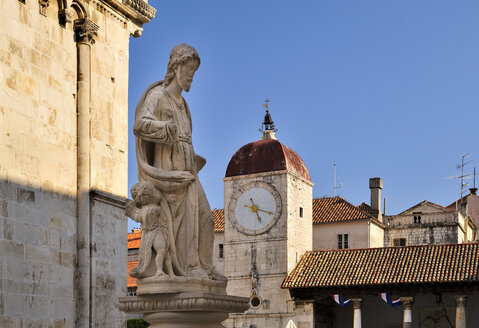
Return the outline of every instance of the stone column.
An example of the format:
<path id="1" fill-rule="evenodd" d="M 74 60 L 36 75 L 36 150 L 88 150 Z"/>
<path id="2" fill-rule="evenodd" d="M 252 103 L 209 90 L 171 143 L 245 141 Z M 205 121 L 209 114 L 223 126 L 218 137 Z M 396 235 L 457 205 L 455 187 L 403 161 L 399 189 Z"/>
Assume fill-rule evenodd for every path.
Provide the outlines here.
<path id="1" fill-rule="evenodd" d="M 454 296 L 454 297 L 456 304 L 456 323 L 455 327 L 458 328 L 466 328 L 466 306 L 467 296 L 463 295 L 459 295 L 461 296 Z"/>
<path id="2" fill-rule="evenodd" d="M 76 300 L 77 327 L 90 327 L 90 314 L 91 285 L 90 277 L 91 273 L 90 252 L 90 200 L 89 196 L 90 188 L 90 113 L 91 77 L 91 45 L 94 44 L 94 38 L 99 27 L 88 19 L 77 19 L 74 23 L 75 40 L 77 44 L 77 156 L 77 267 L 76 278 L 77 302 Z"/>
<path id="3" fill-rule="evenodd" d="M 413 297 L 402 297 L 401 300 L 403 304 L 403 328 L 412 328 L 412 306 L 414 299 Z"/>
<path id="4" fill-rule="evenodd" d="M 361 328 L 362 321 L 361 317 L 362 299 L 363 298 L 353 298 L 355 299 L 351 299 L 353 303 L 353 328 Z"/>

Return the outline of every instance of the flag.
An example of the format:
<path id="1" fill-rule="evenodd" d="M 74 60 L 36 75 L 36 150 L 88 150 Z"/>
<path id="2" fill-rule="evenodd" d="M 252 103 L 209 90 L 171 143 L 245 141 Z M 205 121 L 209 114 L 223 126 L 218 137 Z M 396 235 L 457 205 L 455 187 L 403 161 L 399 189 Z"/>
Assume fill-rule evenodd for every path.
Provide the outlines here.
<path id="1" fill-rule="evenodd" d="M 335 302 L 342 306 L 346 306 L 350 304 L 351 303 L 351 299 L 344 301 L 343 295 L 341 294 L 335 294 L 330 296 L 335 300 Z"/>
<path id="2" fill-rule="evenodd" d="M 390 293 L 378 293 L 379 296 L 387 303 L 391 306 L 398 306 L 402 304 L 402 302 L 400 298 L 394 299 L 392 299 Z"/>

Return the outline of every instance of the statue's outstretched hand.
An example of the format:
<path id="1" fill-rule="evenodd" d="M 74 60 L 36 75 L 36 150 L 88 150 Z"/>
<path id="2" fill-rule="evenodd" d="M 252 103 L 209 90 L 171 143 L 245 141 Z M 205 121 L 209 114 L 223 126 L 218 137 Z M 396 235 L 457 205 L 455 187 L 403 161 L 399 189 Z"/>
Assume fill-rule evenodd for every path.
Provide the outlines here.
<path id="1" fill-rule="evenodd" d="M 141 223 L 141 217 L 137 215 L 138 209 L 137 209 L 135 201 L 131 200 L 130 200 L 128 201 L 127 201 L 125 209 L 125 214 L 132 219 L 137 222 Z"/>

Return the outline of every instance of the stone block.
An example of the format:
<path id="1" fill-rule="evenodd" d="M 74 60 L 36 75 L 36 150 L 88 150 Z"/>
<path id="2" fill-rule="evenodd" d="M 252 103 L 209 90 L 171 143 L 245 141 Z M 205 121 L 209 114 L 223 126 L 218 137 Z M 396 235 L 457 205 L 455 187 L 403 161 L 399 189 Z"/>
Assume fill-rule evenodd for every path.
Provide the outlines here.
<path id="1" fill-rule="evenodd" d="M 18 259 L 22 259 L 24 256 L 24 245 L 10 240 L 7 240 L 3 239 L 5 240 L 0 240 L 0 254 L 1 256 L 18 258 Z"/>
<path id="2" fill-rule="evenodd" d="M 28 317 L 37 319 L 44 318 L 49 318 L 51 311 L 51 304 L 48 297 L 44 296 L 36 295 L 27 295 L 23 297 L 26 299 L 25 310 L 24 315 Z"/>
<path id="3" fill-rule="evenodd" d="M 58 297 L 53 299 L 52 316 L 54 318 L 66 318 L 71 317 L 72 313 L 75 313 L 75 304 L 74 299 L 70 298 L 62 298 Z"/>
<path id="4" fill-rule="evenodd" d="M 16 293 L 4 293 L 4 299 L 6 300 L 4 308 L 4 314 L 10 316 L 18 316 L 23 315 L 25 311 L 26 299 L 27 296 L 25 295 L 20 294 Z"/>
<path id="5" fill-rule="evenodd" d="M 48 248 L 29 245 L 25 245 L 25 259 L 28 261 L 43 263 L 51 263 L 52 261 L 52 257 L 51 250 Z"/>

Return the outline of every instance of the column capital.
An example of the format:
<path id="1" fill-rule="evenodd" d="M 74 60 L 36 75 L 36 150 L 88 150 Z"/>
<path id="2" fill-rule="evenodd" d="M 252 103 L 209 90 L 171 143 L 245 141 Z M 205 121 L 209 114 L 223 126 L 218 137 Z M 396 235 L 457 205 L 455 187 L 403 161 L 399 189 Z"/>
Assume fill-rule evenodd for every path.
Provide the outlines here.
<path id="1" fill-rule="evenodd" d="M 97 35 L 97 31 L 99 30 L 99 26 L 94 23 L 94 22 L 87 18 L 79 19 L 74 21 L 75 42 L 80 43 L 87 43 L 91 45 L 95 43 L 95 38 Z"/>
<path id="2" fill-rule="evenodd" d="M 49 6 L 50 2 L 50 0 L 38 0 L 39 2 L 39 11 L 41 15 L 46 16 L 47 16 L 47 7 Z"/>
<path id="3" fill-rule="evenodd" d="M 468 296 L 466 295 L 456 295 L 454 296 L 453 296 L 455 300 L 456 304 L 456 306 L 461 307 L 465 307 L 466 305 L 467 300 Z"/>
<path id="4" fill-rule="evenodd" d="M 411 309 L 412 307 L 413 302 L 414 304 L 414 297 L 401 297 L 401 300 L 405 308 Z"/>
<path id="5" fill-rule="evenodd" d="M 363 299 L 361 298 L 352 298 L 351 300 L 353 304 L 353 308 L 356 309 L 361 309 Z"/>

